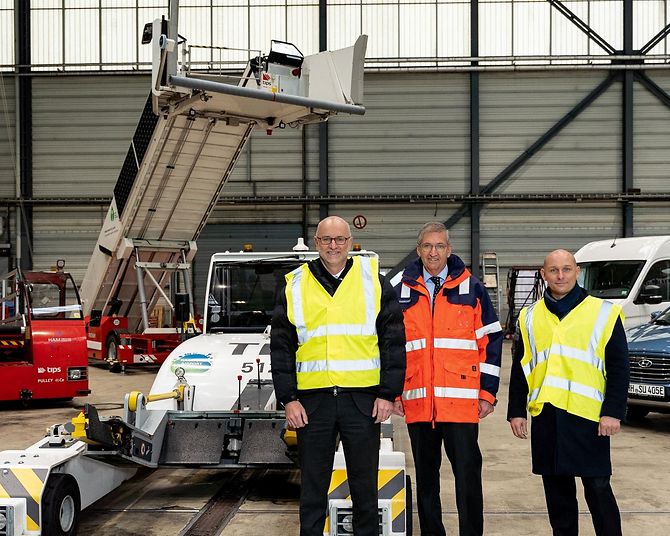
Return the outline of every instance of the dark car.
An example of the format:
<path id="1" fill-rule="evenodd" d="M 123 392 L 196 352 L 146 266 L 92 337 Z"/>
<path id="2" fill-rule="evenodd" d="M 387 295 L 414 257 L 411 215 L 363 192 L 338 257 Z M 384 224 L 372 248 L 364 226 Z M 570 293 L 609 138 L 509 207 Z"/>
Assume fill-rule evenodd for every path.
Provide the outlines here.
<path id="1" fill-rule="evenodd" d="M 627 331 L 630 365 L 630 381 L 628 395 L 628 418 L 642 418 L 652 411 L 666 413 L 670 413 L 670 307 L 656 316 L 651 322 L 638 326 Z"/>

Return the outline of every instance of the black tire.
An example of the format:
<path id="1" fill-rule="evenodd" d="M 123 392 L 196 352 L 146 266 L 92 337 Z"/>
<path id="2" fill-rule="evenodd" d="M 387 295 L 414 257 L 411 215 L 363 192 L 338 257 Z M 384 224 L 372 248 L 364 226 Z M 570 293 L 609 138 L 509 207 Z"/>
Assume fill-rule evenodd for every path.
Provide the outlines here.
<path id="1" fill-rule="evenodd" d="M 405 536 L 412 536 L 413 532 L 413 500 L 411 484 L 411 477 L 406 474 L 405 495 L 406 527 Z"/>
<path id="2" fill-rule="evenodd" d="M 108 365 L 109 371 L 113 373 L 119 373 L 122 369 L 121 365 L 118 361 L 118 347 L 120 343 L 120 337 L 116 331 L 113 331 L 108 334 L 105 344 L 105 360 Z"/>
<path id="3" fill-rule="evenodd" d="M 632 421 L 640 420 L 644 418 L 649 414 L 650 410 L 642 406 L 638 406 L 630 405 L 627 406 L 626 419 Z"/>
<path id="4" fill-rule="evenodd" d="M 42 536 L 74 536 L 78 530 L 81 508 L 81 502 L 79 489 L 75 480 L 71 475 L 54 473 L 49 476 L 42 498 Z"/>

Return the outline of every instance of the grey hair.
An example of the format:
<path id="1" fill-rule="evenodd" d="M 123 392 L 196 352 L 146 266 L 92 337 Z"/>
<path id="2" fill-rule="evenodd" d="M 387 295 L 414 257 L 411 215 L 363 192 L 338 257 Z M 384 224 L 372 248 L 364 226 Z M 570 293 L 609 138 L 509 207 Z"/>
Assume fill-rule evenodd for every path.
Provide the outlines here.
<path id="1" fill-rule="evenodd" d="M 444 224 L 440 222 L 435 221 L 429 222 L 423 225 L 419 232 L 417 240 L 417 244 L 421 244 L 426 233 L 430 233 L 437 232 L 441 233 L 443 232 L 446 234 L 447 244 L 450 244 L 449 233 Z"/>

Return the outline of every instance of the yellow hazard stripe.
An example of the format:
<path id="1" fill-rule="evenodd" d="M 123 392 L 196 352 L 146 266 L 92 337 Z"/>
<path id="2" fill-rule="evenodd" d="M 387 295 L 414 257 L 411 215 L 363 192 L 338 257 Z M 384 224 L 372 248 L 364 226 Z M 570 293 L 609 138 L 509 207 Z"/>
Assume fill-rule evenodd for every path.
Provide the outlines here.
<path id="1" fill-rule="evenodd" d="M 347 471 L 343 469 L 339 469 L 337 470 L 333 470 L 331 477 L 331 480 L 328 492 L 329 495 L 337 488 L 347 481 Z"/>
<path id="2" fill-rule="evenodd" d="M 400 514 L 404 513 L 405 509 L 405 488 L 403 487 L 392 499 L 391 506 L 392 504 L 392 520 L 395 520 Z"/>
<path id="3" fill-rule="evenodd" d="M 22 346 L 24 345 L 24 341 L 20 340 L 21 341 L 13 340 L 0 340 L 0 345 L 5 346 Z"/>
<path id="4" fill-rule="evenodd" d="M 47 469 L 14 468 L 0 474 L 0 498 L 24 498 L 26 501 L 26 528 L 31 531 L 39 531 L 40 527 L 40 500 L 44 486 L 44 482 L 48 473 Z"/>
<path id="5" fill-rule="evenodd" d="M 402 471 L 396 470 L 378 470 L 378 489 L 382 489 L 385 485 Z"/>
<path id="6" fill-rule="evenodd" d="M 405 530 L 405 514 L 406 506 L 405 502 L 406 498 L 405 491 L 405 471 L 401 469 L 380 469 L 378 472 L 378 499 L 391 500 L 391 515 L 394 533 Z M 332 472 L 328 494 L 329 500 L 334 499 L 351 499 L 346 469 L 337 469 Z M 328 533 L 330 529 L 330 520 L 327 515 L 323 533 Z"/>
<path id="7" fill-rule="evenodd" d="M 17 468 L 12 470 L 21 484 L 22 484 L 25 489 L 36 502 L 39 502 L 44 484 L 35 472 L 34 470 L 27 468 Z"/>

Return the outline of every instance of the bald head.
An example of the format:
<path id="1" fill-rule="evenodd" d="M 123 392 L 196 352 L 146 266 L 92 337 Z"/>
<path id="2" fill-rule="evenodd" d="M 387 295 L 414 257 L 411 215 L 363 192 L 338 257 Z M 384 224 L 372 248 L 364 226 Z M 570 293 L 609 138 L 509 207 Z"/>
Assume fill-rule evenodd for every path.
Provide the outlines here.
<path id="1" fill-rule="evenodd" d="M 340 217 L 336 216 L 329 216 L 319 222 L 314 238 L 315 246 L 319 254 L 321 261 L 324 266 L 331 274 L 335 275 L 342 271 L 346 265 L 348 253 L 351 245 L 351 233 L 348 223 Z"/>
<path id="2" fill-rule="evenodd" d="M 543 266 L 540 271 L 543 278 L 546 282 L 553 297 L 559 300 L 566 296 L 576 285 L 580 270 L 576 263 L 574 255 L 568 251 L 563 249 L 557 249 L 548 254 L 545 258 Z"/>
<path id="3" fill-rule="evenodd" d="M 320 221 L 317 227 L 316 236 L 322 236 L 321 230 L 322 231 L 327 228 L 330 230 L 335 228 L 339 231 L 346 231 L 343 236 L 351 236 L 351 233 L 349 225 L 344 219 L 338 216 L 329 216 Z"/>
<path id="4" fill-rule="evenodd" d="M 576 261 L 574 255 L 568 251 L 564 249 L 558 249 L 551 252 L 545 257 L 543 265 L 546 268 L 549 264 L 562 263 L 560 264 L 571 263 L 576 267 Z"/>

